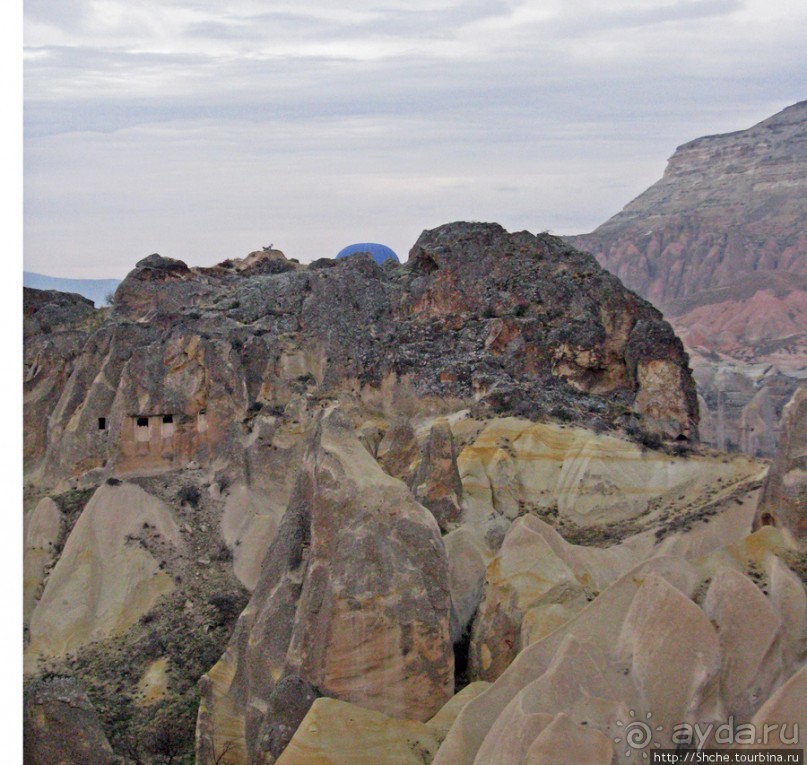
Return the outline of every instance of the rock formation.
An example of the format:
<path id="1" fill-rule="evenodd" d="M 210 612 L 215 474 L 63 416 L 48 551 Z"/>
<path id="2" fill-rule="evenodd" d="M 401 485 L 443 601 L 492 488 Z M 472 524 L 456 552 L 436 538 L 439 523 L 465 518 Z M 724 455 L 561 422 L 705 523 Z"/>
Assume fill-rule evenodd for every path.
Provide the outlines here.
<path id="1" fill-rule="evenodd" d="M 690 300 L 698 292 L 732 284 L 738 276 L 759 272 L 784 272 L 807 276 L 807 237 L 803 226 L 807 209 L 807 148 L 804 141 L 807 128 L 807 100 L 796 104 L 746 130 L 696 139 L 678 148 L 668 164 L 664 177 L 591 234 L 575 238 L 575 243 L 590 250 L 630 288 L 648 297 L 655 304 L 665 309 L 677 300 Z"/>
<path id="2" fill-rule="evenodd" d="M 181 551 L 183 544 L 177 525 L 170 510 L 150 494 L 131 484 L 100 487 L 78 519 L 31 615 L 27 656 L 30 663 L 43 655 L 62 655 L 100 637 L 123 633 L 163 595 L 173 589 L 173 582 L 161 562 L 166 556 Z"/>
<path id="3" fill-rule="evenodd" d="M 316 696 L 322 694 L 400 718 L 429 719 L 453 692 L 453 657 L 449 635 L 450 604 L 446 553 L 434 518 L 414 500 L 405 485 L 384 473 L 356 438 L 347 420 L 337 411 L 326 413 L 317 425 L 293 495 L 277 535 L 266 556 L 253 597 L 241 617 L 226 654 L 203 681 L 200 715 L 200 759 L 208 761 L 230 742 L 252 762 L 271 762 L 282 752 Z M 292 704 L 299 704 L 299 713 L 288 712 Z M 275 709 L 287 715 L 279 722 Z"/>
<path id="4" fill-rule="evenodd" d="M 24 722 L 24 757 L 26 765 L 62 765 L 66 763 L 88 765 L 114 765 L 121 762 L 115 755 L 101 727 L 99 719 L 86 694 L 75 681 L 63 677 L 47 680 L 35 681 L 26 689 L 23 714 Z"/>
<path id="5" fill-rule="evenodd" d="M 641 750 L 683 742 L 672 737 L 678 726 L 703 721 L 747 722 L 762 711 L 760 701 L 784 686 L 800 665 L 807 603 L 802 583 L 771 553 L 781 541 L 761 533 L 725 550 L 716 547 L 704 557 L 656 556 L 628 571 L 565 623 L 523 649 L 489 689 L 464 707 L 433 761 L 435 765 L 483 763 L 506 765 L 531 761 L 532 753 L 545 750 L 547 730 L 553 725 L 562 727 L 569 751 L 598 751 L 594 762 L 632 762 Z M 625 736 L 635 719 L 647 727 L 648 735 L 637 748 Z M 804 710 L 791 707 L 787 722 L 804 725 Z M 751 580 L 762 570 L 761 586 Z"/>
<path id="6" fill-rule="evenodd" d="M 24 367 L 24 403 L 25 423 L 24 458 L 28 464 L 45 452 L 47 440 L 47 427 L 50 414 L 58 402 L 64 386 L 72 373 L 74 361 L 84 348 L 84 343 L 92 330 L 98 325 L 101 312 L 95 310 L 91 301 L 78 295 L 24 288 L 23 295 Z"/>
<path id="7" fill-rule="evenodd" d="M 462 486 L 457 466 L 457 456 L 450 426 L 445 420 L 433 425 L 424 444 L 422 458 L 412 481 L 413 496 L 431 511 L 444 533 L 456 526 L 461 514 Z"/>
<path id="8" fill-rule="evenodd" d="M 775 459 L 767 477 L 755 522 L 755 526 L 774 525 L 783 529 L 803 548 L 807 543 L 807 385 L 798 389 L 784 410 L 782 421 L 782 436 Z"/>
<path id="9" fill-rule="evenodd" d="M 801 102 L 746 130 L 696 139 L 678 148 L 669 162 L 663 178 L 592 233 L 567 239 L 593 255 L 629 287 L 662 308 L 689 350 L 701 394 L 701 416 L 708 424 L 702 436 L 709 444 L 769 457 L 774 453 L 782 407 L 804 373 L 807 340 L 807 102 Z M 745 393 L 722 384 L 727 374 L 742 377 Z M 788 392 L 781 395 L 781 377 L 787 377 Z"/>
<path id="10" fill-rule="evenodd" d="M 697 403 L 682 346 L 656 310 L 623 288 L 592 260 L 551 237 L 508 233 L 493 224 L 450 224 L 422 234 L 405 266 L 384 270 L 362 255 L 341 260 L 332 268 L 305 268 L 284 260 L 263 258 L 241 269 L 231 265 L 199 270 L 157 255 L 144 259 L 119 287 L 111 315 L 95 332 L 70 335 L 66 353 L 72 366 L 50 375 L 27 354 L 28 474 L 50 484 L 97 469 L 99 475 L 174 468 L 227 455 L 234 464 L 249 440 L 257 441 L 295 396 L 347 393 L 408 396 L 412 403 L 463 401 L 482 409 L 581 420 L 597 417 L 617 425 L 631 417 L 649 433 L 697 438 Z M 63 342 L 60 333 L 40 335 L 34 345 Z M 261 464 L 238 466 L 260 472 Z"/>
<path id="11" fill-rule="evenodd" d="M 766 466 L 743 455 L 716 454 L 698 446 L 695 390 L 681 343 L 656 311 L 586 257 L 547 235 L 509 234 L 494 224 L 451 224 L 422 234 L 406 264 L 377 266 L 366 254 L 301 266 L 271 249 L 202 269 L 156 255 L 141 260 L 119 288 L 112 310 L 96 311 L 75 298 L 27 294 L 25 561 L 26 670 L 31 679 L 64 675 L 80 681 L 114 752 L 136 762 L 195 756 L 198 765 L 342 763 L 370 758 L 382 765 L 413 762 L 542 762 L 560 745 L 582 761 L 609 761 L 619 722 L 648 698 L 665 723 L 682 713 L 749 718 L 794 708 L 792 680 L 801 656 L 805 591 L 782 559 L 799 568 L 783 527 L 764 527 L 749 537 Z M 502 711 L 524 689 L 523 707 Z M 649 657 L 654 644 L 663 667 L 655 670 Z M 652 624 L 673 621 L 669 635 Z"/>
<path id="12" fill-rule="evenodd" d="M 278 765 L 352 765 L 358 762 L 371 762 L 375 765 L 421 765 L 432 758 L 462 708 L 490 686 L 486 682 L 476 682 L 467 686 L 426 723 L 397 719 L 345 702 L 322 698 L 315 701 L 286 749 L 278 760 Z"/>

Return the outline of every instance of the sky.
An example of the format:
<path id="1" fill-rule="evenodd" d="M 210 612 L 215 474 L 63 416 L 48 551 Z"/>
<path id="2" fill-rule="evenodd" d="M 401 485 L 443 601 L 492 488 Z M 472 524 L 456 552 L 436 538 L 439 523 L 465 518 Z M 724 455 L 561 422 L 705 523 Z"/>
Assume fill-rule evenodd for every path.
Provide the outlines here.
<path id="1" fill-rule="evenodd" d="M 807 2 L 796 0 L 377 0 L 366 2 L 256 0 L 27 0 L 24 6 L 24 265 L 27 270 L 70 278 L 122 278 L 139 259 L 153 252 L 206 266 L 271 244 L 303 262 L 332 256 L 350 242 L 375 241 L 389 245 L 404 259 L 421 231 L 454 220 L 496 221 L 508 229 L 569 234 L 591 231 L 658 179 L 675 147 L 698 136 L 747 128 L 807 95 Z"/>

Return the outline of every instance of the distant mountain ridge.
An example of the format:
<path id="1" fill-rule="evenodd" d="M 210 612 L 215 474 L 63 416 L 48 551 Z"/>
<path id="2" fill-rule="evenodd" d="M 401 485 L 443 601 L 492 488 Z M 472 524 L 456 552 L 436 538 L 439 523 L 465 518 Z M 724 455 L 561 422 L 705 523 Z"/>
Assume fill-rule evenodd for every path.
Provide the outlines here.
<path id="1" fill-rule="evenodd" d="M 93 301 L 96 307 L 101 307 L 107 304 L 107 297 L 116 290 L 122 280 L 116 279 L 71 279 L 54 277 L 33 272 L 23 271 L 23 286 L 43 290 L 56 290 L 61 292 L 76 293 Z"/>
<path id="2" fill-rule="evenodd" d="M 662 178 L 591 233 L 565 239 L 590 254 L 631 288 L 661 308 L 686 344 L 700 391 L 702 436 L 707 443 L 766 456 L 772 456 L 780 413 L 796 386 L 807 377 L 807 101 L 799 102 L 746 130 L 695 139 L 679 147 L 672 156 Z"/>
<path id="3" fill-rule="evenodd" d="M 592 233 L 566 238 L 576 246 L 595 255 L 599 262 L 627 285 L 666 311 L 673 301 L 690 298 L 696 292 L 729 284 L 742 274 L 761 271 L 786 271 L 807 276 L 807 101 L 802 101 L 744 131 L 695 139 L 676 149 L 661 179 Z"/>

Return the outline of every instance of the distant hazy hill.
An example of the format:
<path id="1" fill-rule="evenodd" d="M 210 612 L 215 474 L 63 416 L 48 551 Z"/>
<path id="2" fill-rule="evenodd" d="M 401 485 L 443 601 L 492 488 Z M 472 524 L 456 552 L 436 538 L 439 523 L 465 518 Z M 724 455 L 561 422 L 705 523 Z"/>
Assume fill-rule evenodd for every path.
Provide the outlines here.
<path id="1" fill-rule="evenodd" d="M 761 272 L 784 272 L 807 275 L 807 100 L 790 107 L 747 130 L 696 139 L 678 148 L 668 164 L 664 177 L 592 233 L 568 238 L 574 245 L 595 255 L 601 264 L 616 275 L 628 286 L 667 312 L 673 302 L 690 299 L 697 292 L 729 285 L 745 274 Z"/>
<path id="2" fill-rule="evenodd" d="M 566 239 L 596 256 L 600 264 L 620 277 L 626 285 L 662 308 L 687 346 L 701 397 L 701 436 L 708 443 L 772 457 L 780 413 L 796 386 L 807 379 L 807 102 L 803 101 L 746 130 L 700 138 L 678 147 L 661 179 L 592 233 Z"/>
<path id="3" fill-rule="evenodd" d="M 71 293 L 77 293 L 93 301 L 97 307 L 107 304 L 107 296 L 115 291 L 121 280 L 116 279 L 74 279 L 58 278 L 27 271 L 23 273 L 25 287 L 47 290 L 56 290 Z"/>

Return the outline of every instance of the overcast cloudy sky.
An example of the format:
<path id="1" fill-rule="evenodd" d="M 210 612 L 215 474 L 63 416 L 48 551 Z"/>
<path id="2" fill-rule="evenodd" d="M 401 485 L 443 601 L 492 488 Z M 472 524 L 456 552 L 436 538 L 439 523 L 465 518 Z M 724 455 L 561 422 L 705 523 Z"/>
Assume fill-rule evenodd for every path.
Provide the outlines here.
<path id="1" fill-rule="evenodd" d="M 807 95 L 807 3 L 801 0 L 377 0 L 364 2 L 256 0 L 25 0 L 25 268 L 68 277 L 122 277 L 138 259 L 154 251 L 203 266 L 271 244 L 304 261 L 333 254 L 352 241 L 381 241 L 405 257 L 421 230 L 453 220 L 495 220 L 510 229 L 582 234 L 604 221 L 659 177 L 674 147 L 700 135 L 746 128 Z"/>

